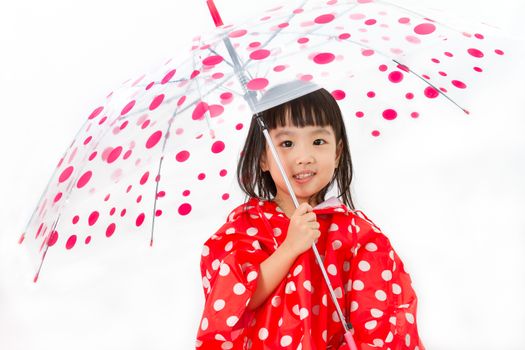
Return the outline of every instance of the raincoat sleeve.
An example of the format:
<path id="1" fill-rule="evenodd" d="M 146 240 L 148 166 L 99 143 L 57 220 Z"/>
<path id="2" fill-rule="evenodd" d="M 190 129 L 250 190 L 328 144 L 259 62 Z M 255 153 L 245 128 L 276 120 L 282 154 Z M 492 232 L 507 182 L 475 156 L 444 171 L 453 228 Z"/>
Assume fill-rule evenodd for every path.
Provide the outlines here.
<path id="1" fill-rule="evenodd" d="M 417 298 L 411 284 L 411 278 L 404 268 L 403 263 L 392 247 L 389 239 L 360 211 L 350 227 L 357 233 L 357 244 L 354 249 L 354 256 L 351 262 L 350 279 L 348 288 L 350 292 L 347 306 L 350 311 L 350 319 L 355 329 L 354 337 L 359 349 L 414 349 L 425 350 L 419 338 L 416 321 Z"/>
<path id="2" fill-rule="evenodd" d="M 244 341 L 247 326 L 254 316 L 247 306 L 256 288 L 260 265 L 269 255 L 261 249 L 257 238 L 256 229 L 236 222 L 226 224 L 204 244 L 201 262 L 201 270 L 205 299 L 204 309 L 197 336 L 197 349 L 241 348 Z"/>

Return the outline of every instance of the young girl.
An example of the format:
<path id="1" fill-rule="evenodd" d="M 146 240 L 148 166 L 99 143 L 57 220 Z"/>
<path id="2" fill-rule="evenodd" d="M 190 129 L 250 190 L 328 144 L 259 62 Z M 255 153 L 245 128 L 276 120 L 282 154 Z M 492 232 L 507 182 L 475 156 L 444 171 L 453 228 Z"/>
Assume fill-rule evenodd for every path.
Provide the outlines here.
<path id="1" fill-rule="evenodd" d="M 416 322 L 417 298 L 411 286 L 411 280 L 386 236 L 360 211 L 354 210 L 350 189 L 352 166 L 345 128 L 340 109 L 330 93 L 313 85 L 310 93 L 262 112 L 263 117 L 300 205 L 296 210 L 256 120 L 252 121 L 238 167 L 238 180 L 242 190 L 251 198 L 231 212 L 226 223 L 204 245 L 201 263 L 202 279 L 206 301 L 197 336 L 196 349 L 346 349 L 343 337 L 344 331 L 311 248 L 314 242 L 322 258 L 344 316 L 354 327 L 354 338 L 359 349 L 425 349 L 419 339 Z M 325 194 L 336 183 L 342 203 L 334 197 L 325 202 Z M 292 83 L 269 90 L 263 99 L 294 87 Z"/>

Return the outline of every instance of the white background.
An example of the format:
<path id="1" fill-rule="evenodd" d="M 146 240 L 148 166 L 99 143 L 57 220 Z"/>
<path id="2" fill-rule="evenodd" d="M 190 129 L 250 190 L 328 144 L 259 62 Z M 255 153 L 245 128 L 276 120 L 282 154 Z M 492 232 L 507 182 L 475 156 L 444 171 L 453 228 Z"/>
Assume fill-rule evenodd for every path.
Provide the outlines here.
<path id="1" fill-rule="evenodd" d="M 202 304 L 197 256 L 171 255 L 169 247 L 123 249 L 115 256 L 101 254 L 85 262 L 74 262 L 33 285 L 26 251 L 17 245 L 18 238 L 57 162 L 88 114 L 104 99 L 105 95 L 124 80 L 155 68 L 169 58 L 184 55 L 194 34 L 209 32 L 214 28 L 204 1 L 100 1 L 78 2 L 54 0 L 42 1 L 30 0 L 0 3 L 0 349 L 191 349 Z M 420 300 L 419 317 L 420 334 L 429 349 L 525 349 L 525 124 L 523 44 L 515 41 L 506 67 L 497 75 L 489 92 L 475 96 L 474 121 L 437 129 L 433 133 L 402 140 L 373 161 L 356 159 L 356 203 L 388 234 L 410 273 Z M 518 0 L 483 1 L 421 0 L 418 5 L 431 7 L 468 19 L 491 23 L 517 39 L 525 33 L 522 22 L 525 4 Z M 215 0 L 226 24 L 271 7 L 276 2 Z M 222 219 L 210 217 L 210 227 L 217 227 Z M 192 226 L 189 222 L 180 232 L 191 234 Z M 410 8 L 415 2 L 397 1 Z"/>

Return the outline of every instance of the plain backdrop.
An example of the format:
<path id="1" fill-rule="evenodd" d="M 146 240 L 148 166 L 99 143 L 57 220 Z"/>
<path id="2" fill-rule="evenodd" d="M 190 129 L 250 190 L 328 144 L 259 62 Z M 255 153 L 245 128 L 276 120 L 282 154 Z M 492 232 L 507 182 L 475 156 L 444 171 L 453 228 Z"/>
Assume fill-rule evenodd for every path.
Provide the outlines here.
<path id="1" fill-rule="evenodd" d="M 89 113 L 122 81 L 157 67 L 169 58 L 184 54 L 194 34 L 212 32 L 213 26 L 205 1 L 132 0 L 75 2 L 62 0 L 2 2 L 0 8 L 0 346 L 1 350 L 64 349 L 191 349 L 203 301 L 197 255 L 170 255 L 170 247 L 116 247 L 117 254 L 94 256 L 87 261 L 64 262 L 62 270 L 49 271 L 40 283 L 33 285 L 28 253 L 16 243 L 56 164 Z M 421 0 L 416 3 L 468 21 L 485 22 L 502 29 L 513 40 L 507 65 L 497 74 L 489 91 L 473 95 L 475 122 L 458 125 L 451 130 L 437 129 L 435 133 L 401 141 L 372 161 L 357 159 L 356 202 L 390 236 L 413 279 L 420 301 L 418 314 L 420 334 L 429 350 L 512 350 L 525 349 L 525 111 L 523 24 L 524 2 L 517 0 L 486 1 Z M 215 0 L 226 24 L 272 7 L 276 1 Z M 210 235 L 224 218 L 209 216 Z M 192 232 L 191 221 L 180 229 L 182 241 Z M 410 8 L 415 1 L 397 1 Z"/>

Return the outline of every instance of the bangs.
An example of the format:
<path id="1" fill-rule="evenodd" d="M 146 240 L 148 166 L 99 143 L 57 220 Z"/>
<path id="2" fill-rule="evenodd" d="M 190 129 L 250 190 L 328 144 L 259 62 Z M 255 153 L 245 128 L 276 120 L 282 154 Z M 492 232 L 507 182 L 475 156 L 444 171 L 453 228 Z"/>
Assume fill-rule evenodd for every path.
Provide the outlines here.
<path id="1" fill-rule="evenodd" d="M 314 126 L 332 126 L 333 130 L 337 130 L 337 120 L 341 118 L 339 107 L 331 95 L 325 89 L 320 89 L 262 112 L 265 123 L 270 130 L 280 127 L 291 126 L 297 127 Z"/>

